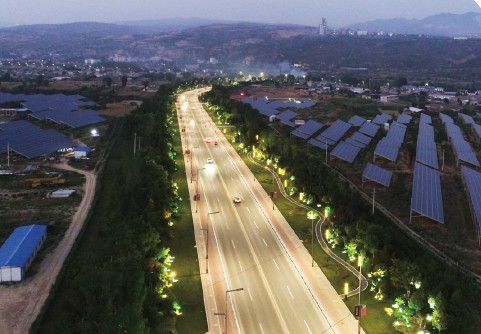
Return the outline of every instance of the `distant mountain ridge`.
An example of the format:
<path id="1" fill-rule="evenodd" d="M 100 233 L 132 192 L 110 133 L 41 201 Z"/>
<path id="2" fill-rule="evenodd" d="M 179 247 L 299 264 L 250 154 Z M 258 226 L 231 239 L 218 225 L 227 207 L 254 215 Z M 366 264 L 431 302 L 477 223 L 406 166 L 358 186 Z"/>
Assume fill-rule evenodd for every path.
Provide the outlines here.
<path id="1" fill-rule="evenodd" d="M 408 34 L 418 34 L 438 36 L 466 36 L 481 37 L 481 13 L 475 12 L 469 12 L 464 14 L 456 14 L 444 13 L 427 17 L 421 20 L 415 19 L 409 19 L 399 18 L 386 20 L 381 19 L 350 25 L 349 28 L 354 29 L 366 30 L 372 32 L 376 32 L 383 31 L 387 33 Z"/>

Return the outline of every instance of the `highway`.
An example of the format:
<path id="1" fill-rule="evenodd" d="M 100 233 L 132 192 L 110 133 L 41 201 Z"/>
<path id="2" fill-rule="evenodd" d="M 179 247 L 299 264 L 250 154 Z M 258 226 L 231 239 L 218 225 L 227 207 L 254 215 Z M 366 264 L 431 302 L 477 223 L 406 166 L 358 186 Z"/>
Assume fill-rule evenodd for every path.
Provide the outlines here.
<path id="1" fill-rule="evenodd" d="M 244 289 L 228 293 L 228 302 L 232 304 L 232 310 L 229 314 L 229 334 L 232 328 L 241 333 L 311 333 L 344 333 L 333 326 L 319 306 L 319 301 L 308 286 L 293 262 L 280 238 L 274 229 L 273 224 L 265 210 L 273 205 L 266 198 L 260 199 L 254 194 L 251 183 L 256 181 L 245 177 L 240 171 L 241 161 L 229 152 L 229 144 L 207 115 L 198 101 L 196 90 L 184 94 L 178 99 L 182 110 L 181 128 L 185 127 L 187 148 L 191 151 L 192 174 L 194 183 L 199 182 L 200 196 L 199 206 L 204 205 L 207 213 L 201 224 L 210 231 L 209 241 L 212 237 L 216 240 L 209 250 L 209 258 L 218 251 L 222 268 L 227 290 Z M 217 313 L 226 312 L 225 308 L 217 305 Z M 233 203 L 236 195 L 242 199 L 242 203 Z M 212 163 L 208 162 L 208 158 L 212 159 Z M 340 300 L 336 293 L 335 298 Z"/>

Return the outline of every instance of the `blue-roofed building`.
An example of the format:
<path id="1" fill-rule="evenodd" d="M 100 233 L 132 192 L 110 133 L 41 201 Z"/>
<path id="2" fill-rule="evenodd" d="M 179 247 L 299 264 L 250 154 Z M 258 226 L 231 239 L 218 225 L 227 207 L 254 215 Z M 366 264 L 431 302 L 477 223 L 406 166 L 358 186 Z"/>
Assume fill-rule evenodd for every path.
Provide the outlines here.
<path id="1" fill-rule="evenodd" d="M 90 148 L 87 146 L 79 146 L 75 148 L 74 153 L 74 157 L 77 158 L 82 158 L 87 156 L 90 152 Z"/>
<path id="2" fill-rule="evenodd" d="M 0 249 L 0 282 L 21 281 L 24 277 L 27 270 L 33 261 L 43 243 L 46 239 L 47 235 L 47 225 L 41 225 L 33 224 L 16 228 L 5 242 Z"/>

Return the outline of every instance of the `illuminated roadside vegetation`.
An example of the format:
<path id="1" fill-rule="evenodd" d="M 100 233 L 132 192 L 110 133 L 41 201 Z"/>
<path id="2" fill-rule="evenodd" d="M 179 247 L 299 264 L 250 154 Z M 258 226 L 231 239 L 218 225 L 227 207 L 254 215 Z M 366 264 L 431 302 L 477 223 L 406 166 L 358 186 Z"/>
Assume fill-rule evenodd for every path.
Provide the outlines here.
<path id="1" fill-rule="evenodd" d="M 182 302 L 174 293 L 175 286 L 181 280 L 176 273 L 176 256 L 170 248 L 180 249 L 175 240 L 174 226 L 182 219 L 179 210 L 182 201 L 177 183 L 172 176 L 178 171 L 177 156 L 174 146 L 175 117 L 174 106 L 176 85 L 160 86 L 159 92 L 143 104 L 140 108 L 124 119 L 117 120 L 124 125 L 113 146 L 100 179 L 100 186 L 95 206 L 76 248 L 72 253 L 56 288 L 55 296 L 34 325 L 32 332 L 45 333 L 175 333 L 175 320 L 183 314 Z M 134 136 L 141 139 L 137 143 L 134 154 Z M 200 290 L 200 281 L 196 280 L 196 289 Z M 204 309 L 201 297 L 198 307 Z M 205 329 L 206 325 L 200 324 L 197 328 Z"/>
<path id="2" fill-rule="evenodd" d="M 349 187 L 348 183 L 324 165 L 324 152 L 309 148 L 304 144 L 290 138 L 289 133 L 273 129 L 263 116 L 249 106 L 230 99 L 230 87 L 215 87 L 202 98 L 212 112 L 236 127 L 229 139 L 234 147 L 241 151 L 252 152 L 257 160 L 276 169 L 279 173 L 287 193 L 313 207 L 324 208 L 328 206 L 332 209 L 323 233 L 333 251 L 356 266 L 355 261 L 360 255 L 364 258 L 362 270 L 369 281 L 369 291 L 363 294 L 363 299 L 370 298 L 369 303 L 378 303 L 384 307 L 368 309 L 368 317 L 385 317 L 396 331 L 404 333 L 421 333 L 425 331 L 445 331 L 449 333 L 478 333 L 481 326 L 481 320 L 475 310 L 481 295 L 479 288 L 473 280 L 440 262 L 391 223 L 388 218 L 378 212 L 372 215 L 370 205 Z M 337 290 L 344 282 L 334 281 L 344 277 L 330 273 L 328 277 Z M 370 329 L 366 318 L 364 329 L 369 333 L 379 333 L 374 326 Z M 357 300 L 350 299 L 346 302 L 352 311 Z M 305 236 L 299 235 L 304 240 Z"/>

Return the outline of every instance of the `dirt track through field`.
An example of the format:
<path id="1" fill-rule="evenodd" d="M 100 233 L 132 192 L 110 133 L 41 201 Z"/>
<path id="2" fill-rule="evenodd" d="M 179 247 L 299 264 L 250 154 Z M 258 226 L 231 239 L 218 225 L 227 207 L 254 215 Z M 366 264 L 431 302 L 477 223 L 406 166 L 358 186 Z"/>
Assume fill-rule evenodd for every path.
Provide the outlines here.
<path id="1" fill-rule="evenodd" d="M 84 185 L 84 196 L 74 216 L 70 225 L 63 238 L 53 252 L 46 255 L 39 266 L 38 272 L 32 277 L 19 284 L 10 287 L 0 286 L 0 333 L 13 334 L 23 334 L 28 333 L 31 326 L 38 315 L 47 298 L 60 270 L 76 239 L 84 223 L 91 206 L 94 197 L 96 185 L 96 176 L 93 172 L 74 169 L 70 166 L 65 164 L 55 165 L 56 168 L 78 172 L 86 177 L 86 181 Z"/>

